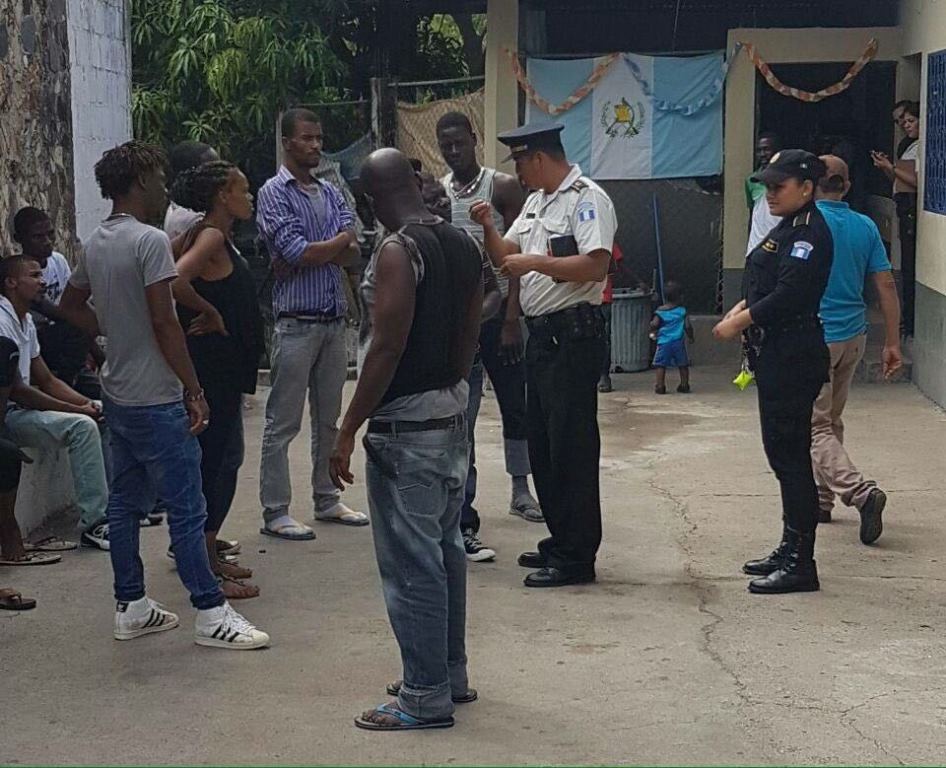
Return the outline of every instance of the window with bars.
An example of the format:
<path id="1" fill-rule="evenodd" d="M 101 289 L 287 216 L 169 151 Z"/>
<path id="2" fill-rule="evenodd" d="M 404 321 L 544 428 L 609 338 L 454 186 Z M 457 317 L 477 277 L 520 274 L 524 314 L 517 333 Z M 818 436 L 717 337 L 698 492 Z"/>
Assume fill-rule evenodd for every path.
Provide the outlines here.
<path id="1" fill-rule="evenodd" d="M 928 211 L 946 215 L 946 50 L 928 54 L 927 118 L 925 132 L 924 171 L 925 178 L 924 199 L 924 208 Z"/>

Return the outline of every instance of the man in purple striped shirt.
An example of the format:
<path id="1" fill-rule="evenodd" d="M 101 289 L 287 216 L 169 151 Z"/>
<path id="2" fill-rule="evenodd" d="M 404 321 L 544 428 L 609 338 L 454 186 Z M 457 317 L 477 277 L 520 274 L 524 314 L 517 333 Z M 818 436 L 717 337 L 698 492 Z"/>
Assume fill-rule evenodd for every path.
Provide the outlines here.
<path id="1" fill-rule="evenodd" d="M 289 445 L 299 432 L 306 398 L 310 405 L 312 484 L 315 519 L 357 526 L 368 525 L 368 517 L 345 506 L 328 473 L 328 461 L 334 444 L 347 368 L 345 315 L 347 307 L 341 267 L 360 255 L 353 228 L 354 216 L 337 188 L 311 175 L 321 159 L 323 132 L 318 116 L 305 109 L 290 109 L 284 114 L 281 126 L 284 165 L 258 192 L 257 224 L 269 252 L 274 272 L 273 304 L 275 327 L 272 348 L 272 388 L 267 402 L 260 471 L 260 499 L 263 509 L 263 534 L 291 540 L 315 539 L 313 529 L 289 516 L 291 493 L 288 456 Z"/>

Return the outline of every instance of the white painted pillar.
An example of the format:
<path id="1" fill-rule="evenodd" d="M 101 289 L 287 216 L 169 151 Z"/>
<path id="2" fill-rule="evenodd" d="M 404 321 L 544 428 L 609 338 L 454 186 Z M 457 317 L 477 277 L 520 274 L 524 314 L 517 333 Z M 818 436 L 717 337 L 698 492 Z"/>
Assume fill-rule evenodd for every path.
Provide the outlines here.
<path id="1" fill-rule="evenodd" d="M 487 42 L 485 76 L 484 143 L 484 163 L 490 167 L 501 167 L 499 162 L 508 153 L 505 147 L 496 141 L 497 133 L 516 127 L 518 123 L 518 84 L 512 73 L 506 50 L 518 51 L 518 39 L 519 0 L 487 0 Z M 502 169 L 512 173 L 512 164 Z"/>

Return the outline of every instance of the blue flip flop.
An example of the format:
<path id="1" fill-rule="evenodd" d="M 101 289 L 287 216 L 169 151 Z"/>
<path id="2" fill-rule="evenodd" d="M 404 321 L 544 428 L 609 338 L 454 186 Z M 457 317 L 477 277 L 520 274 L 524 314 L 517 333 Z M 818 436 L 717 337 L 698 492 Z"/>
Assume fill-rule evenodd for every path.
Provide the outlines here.
<path id="1" fill-rule="evenodd" d="M 366 730 L 379 731 L 394 731 L 445 728 L 451 727 L 456 723 L 452 716 L 446 718 L 434 720 L 421 720 L 410 715 L 389 704 L 382 704 L 354 719 L 355 726 Z M 384 725 L 365 720 L 365 715 L 375 712 L 395 717 L 399 722 L 395 725 Z"/>

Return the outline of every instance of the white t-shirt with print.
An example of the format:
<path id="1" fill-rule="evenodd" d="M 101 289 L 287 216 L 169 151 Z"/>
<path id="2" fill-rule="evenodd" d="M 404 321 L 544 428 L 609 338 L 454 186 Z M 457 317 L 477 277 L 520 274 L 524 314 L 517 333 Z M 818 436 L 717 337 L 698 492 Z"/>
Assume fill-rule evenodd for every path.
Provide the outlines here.
<path id="1" fill-rule="evenodd" d="M 19 352 L 19 374 L 25 384 L 30 385 L 30 369 L 32 360 L 40 355 L 40 346 L 34 321 L 28 312 L 21 322 L 12 304 L 5 296 L 0 296 L 0 336 L 8 338 L 17 344 Z"/>

